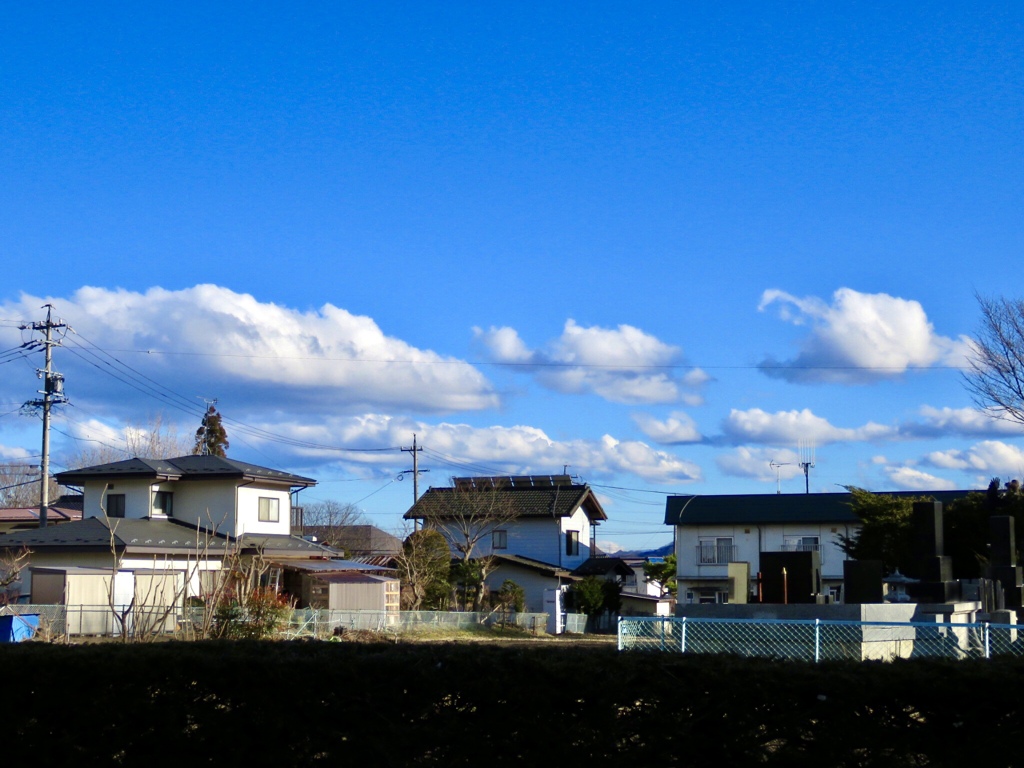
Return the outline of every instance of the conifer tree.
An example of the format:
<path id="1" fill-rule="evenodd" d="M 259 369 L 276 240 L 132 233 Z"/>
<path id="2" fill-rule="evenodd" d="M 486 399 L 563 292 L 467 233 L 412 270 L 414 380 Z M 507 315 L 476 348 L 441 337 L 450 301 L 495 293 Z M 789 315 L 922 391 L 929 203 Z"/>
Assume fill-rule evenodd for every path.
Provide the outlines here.
<path id="1" fill-rule="evenodd" d="M 196 430 L 193 454 L 198 455 L 208 455 L 225 457 L 229 444 L 226 431 L 223 425 L 221 416 L 214 405 L 210 405 L 204 415 L 200 427 Z"/>

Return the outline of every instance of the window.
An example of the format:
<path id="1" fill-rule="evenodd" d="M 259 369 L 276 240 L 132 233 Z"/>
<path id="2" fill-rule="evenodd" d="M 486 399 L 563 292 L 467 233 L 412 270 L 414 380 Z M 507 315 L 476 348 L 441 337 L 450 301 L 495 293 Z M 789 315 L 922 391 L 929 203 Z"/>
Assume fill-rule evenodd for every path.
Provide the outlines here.
<path id="1" fill-rule="evenodd" d="M 566 531 L 566 556 L 579 556 L 579 531 Z"/>
<path id="2" fill-rule="evenodd" d="M 715 537 L 713 538 L 702 538 L 699 542 L 697 556 L 698 565 L 719 564 L 726 564 L 733 561 L 734 557 L 733 537 Z"/>
<path id="3" fill-rule="evenodd" d="M 107 494 L 105 502 L 106 513 L 108 517 L 115 518 L 124 518 L 126 506 L 125 501 L 126 497 L 125 494 Z"/>
<path id="4" fill-rule="evenodd" d="M 503 530 L 496 530 L 492 532 L 492 550 L 507 549 L 508 546 L 507 541 L 507 531 Z"/>
<path id="5" fill-rule="evenodd" d="M 276 498 L 266 497 L 259 497 L 259 504 L 258 520 L 261 522 L 279 522 L 279 506 L 280 500 Z"/>
<path id="6" fill-rule="evenodd" d="M 152 510 L 154 515 L 163 515 L 168 517 L 172 516 L 173 510 L 173 493 L 164 491 L 154 491 Z"/>

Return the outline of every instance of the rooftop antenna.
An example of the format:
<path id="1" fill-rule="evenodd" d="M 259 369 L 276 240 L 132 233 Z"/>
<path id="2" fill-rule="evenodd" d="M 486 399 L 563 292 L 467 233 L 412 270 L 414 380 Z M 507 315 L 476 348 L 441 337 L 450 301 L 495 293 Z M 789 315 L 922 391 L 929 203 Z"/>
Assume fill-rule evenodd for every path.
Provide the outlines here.
<path id="1" fill-rule="evenodd" d="M 799 444 L 800 458 L 799 466 L 802 468 L 805 476 L 805 493 L 809 495 L 809 469 L 815 467 L 815 448 L 813 442 L 801 440 Z"/>
<path id="2" fill-rule="evenodd" d="M 790 462 L 775 462 L 773 459 L 770 463 L 770 467 L 776 471 L 777 479 L 777 494 L 781 494 L 781 467 L 794 465 Z"/>

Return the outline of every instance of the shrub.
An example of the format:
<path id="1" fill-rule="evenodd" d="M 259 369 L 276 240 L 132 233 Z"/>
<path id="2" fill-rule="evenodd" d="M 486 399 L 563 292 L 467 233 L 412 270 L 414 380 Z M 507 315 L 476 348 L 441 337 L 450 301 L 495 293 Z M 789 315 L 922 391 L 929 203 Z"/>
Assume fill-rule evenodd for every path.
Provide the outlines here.
<path id="1" fill-rule="evenodd" d="M 233 594 L 225 595 L 216 608 L 214 622 L 214 634 L 218 637 L 228 639 L 249 639 L 258 640 L 272 637 L 284 627 L 292 610 L 292 605 L 290 600 L 269 589 L 260 588 L 253 590 L 241 599 Z"/>

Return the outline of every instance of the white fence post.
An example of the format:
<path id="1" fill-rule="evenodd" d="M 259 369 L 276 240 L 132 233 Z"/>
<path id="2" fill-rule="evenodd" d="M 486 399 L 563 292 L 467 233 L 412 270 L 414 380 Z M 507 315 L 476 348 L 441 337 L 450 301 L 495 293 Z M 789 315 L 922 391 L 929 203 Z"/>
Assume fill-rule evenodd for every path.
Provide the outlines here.
<path id="1" fill-rule="evenodd" d="M 821 619 L 815 619 L 815 661 L 816 663 L 820 661 L 820 627 Z"/>
<path id="2" fill-rule="evenodd" d="M 686 650 L 686 644 L 687 622 L 687 617 L 683 616 L 681 620 L 681 645 L 680 652 L 685 654 Z"/>

